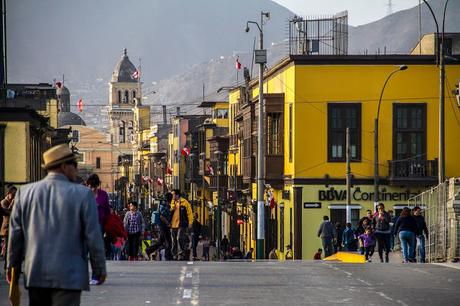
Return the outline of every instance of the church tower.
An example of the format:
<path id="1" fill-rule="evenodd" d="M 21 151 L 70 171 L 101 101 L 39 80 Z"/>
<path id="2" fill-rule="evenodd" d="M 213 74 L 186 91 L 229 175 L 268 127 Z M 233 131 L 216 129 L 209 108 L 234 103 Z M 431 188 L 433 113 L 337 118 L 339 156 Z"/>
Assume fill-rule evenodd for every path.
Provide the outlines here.
<path id="1" fill-rule="evenodd" d="M 111 143 L 119 149 L 115 155 L 119 156 L 119 160 L 121 154 L 133 157 L 133 144 L 135 136 L 134 109 L 137 100 L 141 94 L 141 84 L 138 80 L 138 71 L 129 58 L 127 54 L 127 49 L 124 49 L 122 57 L 116 65 L 109 85 L 109 114 Z"/>

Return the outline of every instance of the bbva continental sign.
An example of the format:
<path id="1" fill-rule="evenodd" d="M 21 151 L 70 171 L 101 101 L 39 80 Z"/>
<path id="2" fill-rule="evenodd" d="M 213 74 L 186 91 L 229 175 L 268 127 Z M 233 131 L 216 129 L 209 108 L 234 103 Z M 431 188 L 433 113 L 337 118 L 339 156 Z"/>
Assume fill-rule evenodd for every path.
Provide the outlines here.
<path id="1" fill-rule="evenodd" d="M 410 198 L 419 194 L 421 191 L 414 192 L 414 191 L 407 190 L 402 192 L 390 192 L 385 191 L 379 193 L 379 201 L 406 201 Z M 347 196 L 347 190 L 337 190 L 332 188 L 328 190 L 318 190 L 318 201 L 345 201 Z M 359 189 L 355 189 L 352 193 L 352 199 L 355 201 L 374 201 L 374 192 L 370 192 L 362 191 Z"/>

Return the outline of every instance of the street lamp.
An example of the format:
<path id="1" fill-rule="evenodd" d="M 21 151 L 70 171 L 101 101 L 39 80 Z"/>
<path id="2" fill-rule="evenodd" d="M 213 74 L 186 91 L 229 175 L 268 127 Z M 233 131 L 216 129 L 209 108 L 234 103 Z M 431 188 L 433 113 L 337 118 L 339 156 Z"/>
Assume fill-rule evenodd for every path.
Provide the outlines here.
<path id="1" fill-rule="evenodd" d="M 187 157 L 189 157 L 190 167 L 190 186 L 191 200 L 193 206 L 194 204 L 194 198 L 193 181 L 193 160 L 196 154 L 192 153 Z"/>
<path id="2" fill-rule="evenodd" d="M 403 71 L 408 69 L 408 65 L 401 65 L 395 70 L 389 74 L 385 82 L 381 91 L 379 100 L 378 105 L 377 115 L 374 122 L 374 209 L 378 205 L 379 199 L 378 181 L 379 177 L 378 163 L 379 159 L 378 154 L 378 127 L 379 121 L 380 107 L 385 88 L 391 77 L 399 71 Z"/>
<path id="3" fill-rule="evenodd" d="M 445 1 L 443 13 L 442 28 L 441 41 L 439 44 L 439 26 L 435 15 L 431 7 L 426 0 L 422 0 L 426 4 L 432 15 L 436 26 L 436 51 L 437 63 L 439 63 L 440 77 L 440 83 L 439 106 L 439 141 L 438 174 L 438 183 L 440 184 L 444 182 L 445 176 L 445 140 L 444 136 L 445 124 L 444 104 L 445 96 L 445 73 L 444 50 L 445 20 L 446 10 L 449 0 Z"/>
<path id="4" fill-rule="evenodd" d="M 218 252 L 220 252 L 221 248 L 222 231 L 221 218 L 221 213 L 220 192 L 220 157 L 222 154 L 222 152 L 218 150 L 217 149 L 214 153 L 217 159 L 217 167 L 216 171 L 217 179 L 217 213 L 216 220 L 217 234 L 216 232 L 217 240 L 217 244 Z"/>
<path id="5" fill-rule="evenodd" d="M 249 24 L 255 24 L 259 30 L 259 50 L 255 50 L 255 61 L 259 66 L 259 100 L 258 123 L 258 131 L 257 166 L 257 230 L 256 259 L 264 259 L 264 242 L 265 238 L 264 219 L 264 174 L 265 170 L 264 163 L 264 141 L 265 143 L 264 134 L 264 106 L 263 83 L 263 73 L 264 67 L 267 61 L 267 55 L 266 50 L 263 49 L 263 31 L 264 17 L 269 20 L 270 16 L 270 13 L 261 11 L 260 25 L 254 21 L 247 21 L 245 32 L 250 32 Z"/>

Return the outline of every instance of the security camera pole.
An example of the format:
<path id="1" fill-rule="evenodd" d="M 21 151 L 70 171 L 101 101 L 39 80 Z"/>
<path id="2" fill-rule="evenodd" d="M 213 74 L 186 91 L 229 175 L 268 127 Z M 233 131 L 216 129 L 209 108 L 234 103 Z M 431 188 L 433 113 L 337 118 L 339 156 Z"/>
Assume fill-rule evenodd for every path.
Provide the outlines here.
<path id="1" fill-rule="evenodd" d="M 264 149 L 265 142 L 264 133 L 264 124 L 263 126 L 265 112 L 264 107 L 263 82 L 263 75 L 264 67 L 267 61 L 267 52 L 263 48 L 263 30 L 264 16 L 268 19 L 270 18 L 270 13 L 261 11 L 261 15 L 260 26 L 257 22 L 251 21 L 247 21 L 246 32 L 249 32 L 249 24 L 255 24 L 259 30 L 259 50 L 254 50 L 255 54 L 255 63 L 259 64 L 259 99 L 258 122 L 258 137 L 257 160 L 257 233 L 256 256 L 257 259 L 265 259 L 264 244 L 265 237 L 264 218 L 264 193 L 265 185 L 264 183 L 265 169 Z"/>

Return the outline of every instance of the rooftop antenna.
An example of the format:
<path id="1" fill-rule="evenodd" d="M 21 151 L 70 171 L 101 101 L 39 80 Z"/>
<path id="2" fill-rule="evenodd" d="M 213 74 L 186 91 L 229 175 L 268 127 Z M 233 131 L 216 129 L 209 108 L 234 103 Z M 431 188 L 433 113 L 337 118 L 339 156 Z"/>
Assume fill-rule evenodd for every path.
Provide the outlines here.
<path id="1" fill-rule="evenodd" d="M 389 15 L 393 14 L 393 5 L 392 0 L 388 0 L 387 7 L 387 15 Z"/>

